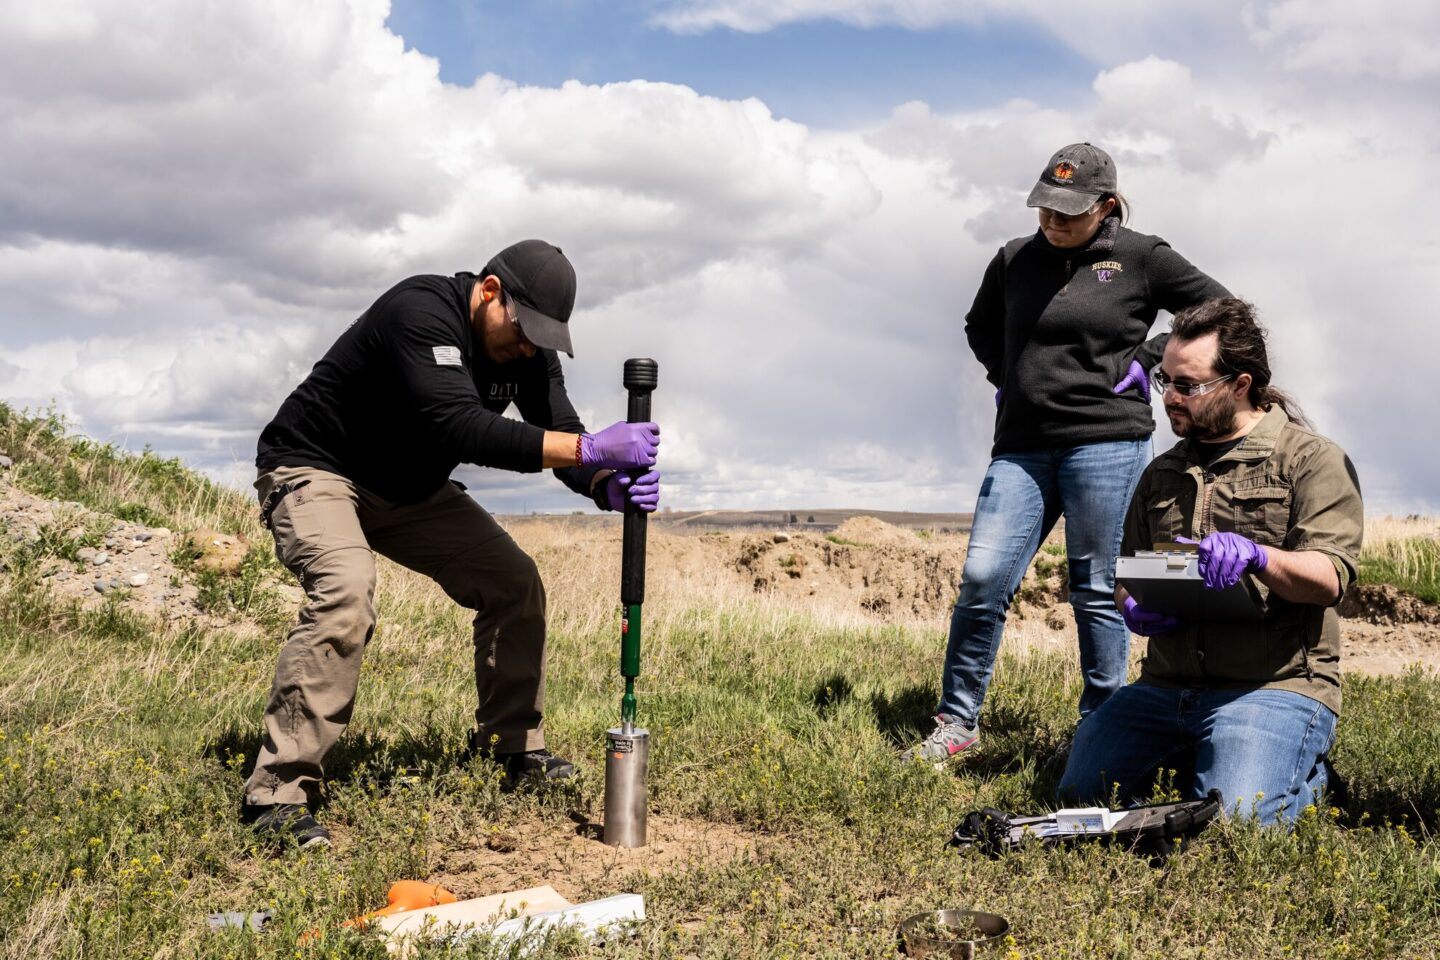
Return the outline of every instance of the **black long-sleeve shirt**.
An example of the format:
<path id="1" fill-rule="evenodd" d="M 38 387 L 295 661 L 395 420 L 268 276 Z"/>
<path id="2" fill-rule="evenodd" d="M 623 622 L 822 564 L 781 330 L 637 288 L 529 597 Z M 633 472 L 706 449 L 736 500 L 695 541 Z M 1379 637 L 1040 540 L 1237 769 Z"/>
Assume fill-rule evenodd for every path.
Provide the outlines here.
<path id="1" fill-rule="evenodd" d="M 1146 438 L 1155 430 L 1149 400 L 1137 387 L 1114 395 L 1113 389 L 1136 358 L 1148 371 L 1159 362 L 1169 333 L 1146 339 L 1160 309 L 1175 312 L 1229 292 L 1178 254 L 1162 239 L 1126 229 L 1112 216 L 1085 247 L 1067 251 L 1050 245 L 1041 233 L 1009 241 L 990 262 L 965 323 L 966 336 L 989 381 L 1002 390 L 992 455 L 1105 441 Z"/>
<path id="2" fill-rule="evenodd" d="M 550 349 L 502 364 L 491 361 L 469 322 L 469 305 L 475 274 L 409 277 L 385 293 L 345 331 L 284 402 L 259 437 L 257 467 L 308 466 L 334 472 L 394 503 L 415 503 L 433 494 L 461 462 L 523 472 L 541 471 L 544 431 L 584 432 L 584 427 L 567 395 L 558 355 Z M 576 492 L 586 496 L 596 468 L 555 470 L 555 475 Z M 513 402 L 525 422 L 501 416 Z"/>

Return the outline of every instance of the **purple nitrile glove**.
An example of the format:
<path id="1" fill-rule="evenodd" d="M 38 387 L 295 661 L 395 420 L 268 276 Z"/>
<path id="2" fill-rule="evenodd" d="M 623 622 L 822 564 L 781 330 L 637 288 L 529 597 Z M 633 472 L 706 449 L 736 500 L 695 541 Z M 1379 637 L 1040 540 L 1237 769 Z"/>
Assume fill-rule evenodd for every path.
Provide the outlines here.
<path id="1" fill-rule="evenodd" d="M 1126 375 L 1113 388 L 1113 394 L 1119 394 L 1132 387 L 1138 386 L 1142 394 L 1148 398 L 1150 390 L 1150 384 L 1146 370 L 1138 360 L 1131 360 Z"/>
<path id="2" fill-rule="evenodd" d="M 620 421 L 593 434 L 582 434 L 580 442 L 580 465 L 625 470 L 650 467 L 655 464 L 659 441 L 659 426 L 652 422 L 631 423 Z"/>
<path id="3" fill-rule="evenodd" d="M 1147 610 L 1132 597 L 1126 595 L 1122 611 L 1122 617 L 1131 632 L 1141 636 L 1151 637 L 1172 631 L 1180 625 L 1181 621 L 1172 615 Z"/>
<path id="4" fill-rule="evenodd" d="M 1253 541 L 1238 534 L 1227 532 L 1217 532 L 1206 536 L 1197 546 L 1198 568 L 1206 587 L 1213 590 L 1225 589 L 1239 582 L 1245 573 L 1263 571 L 1268 563 L 1268 556 L 1265 550 Z M 1177 538 L 1177 542 L 1190 543 L 1195 541 L 1184 538 Z"/>
<path id="5" fill-rule="evenodd" d="M 618 472 L 607 478 L 605 492 L 611 511 L 624 512 L 627 499 L 643 512 L 650 513 L 656 510 L 659 500 L 661 475 L 658 471 L 652 470 L 633 480 L 628 474 Z"/>
<path id="6" fill-rule="evenodd" d="M 1003 392 L 1003 388 L 997 388 L 994 395 L 994 402 L 997 409 L 1000 405 L 1001 397 Z"/>

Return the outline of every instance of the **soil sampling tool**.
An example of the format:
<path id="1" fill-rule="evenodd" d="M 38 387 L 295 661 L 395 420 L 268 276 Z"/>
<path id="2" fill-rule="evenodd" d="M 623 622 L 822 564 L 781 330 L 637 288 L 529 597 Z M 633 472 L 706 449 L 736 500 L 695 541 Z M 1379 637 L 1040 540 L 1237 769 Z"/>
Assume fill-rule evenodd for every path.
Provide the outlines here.
<path id="1" fill-rule="evenodd" d="M 622 608 L 620 668 L 626 685 L 621 703 L 621 726 L 607 730 L 606 745 L 603 843 L 628 849 L 647 845 L 647 778 L 650 741 L 649 731 L 636 726 L 637 706 L 634 683 L 640 672 L 641 616 L 644 592 L 647 515 L 627 500 L 623 524 L 621 595 Z M 653 359 L 629 359 L 624 363 L 623 383 L 628 392 L 628 422 L 651 421 L 651 393 L 657 385 L 658 366 Z M 633 476 L 641 476 L 645 470 L 635 470 Z"/>

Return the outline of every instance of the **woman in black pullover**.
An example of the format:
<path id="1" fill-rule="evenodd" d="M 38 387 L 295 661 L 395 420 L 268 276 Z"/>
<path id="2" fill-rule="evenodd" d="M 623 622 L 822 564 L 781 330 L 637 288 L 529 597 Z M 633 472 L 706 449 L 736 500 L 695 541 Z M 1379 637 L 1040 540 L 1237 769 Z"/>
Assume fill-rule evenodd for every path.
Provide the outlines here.
<path id="1" fill-rule="evenodd" d="M 935 731 L 904 755 L 942 762 L 977 742 L 979 714 L 998 650 L 1009 605 L 1040 543 L 1064 514 L 1071 602 L 1076 616 L 1084 689 L 1079 706 L 1082 719 L 1125 681 L 1130 634 L 1114 605 L 1114 569 L 1125 509 L 1149 454 L 1153 429 L 1147 373 L 1161 357 L 1167 335 L 1148 336 L 1159 309 L 1174 312 L 1229 292 L 1156 238 L 1123 227 L 1128 210 L 1118 190 L 1114 163 L 1105 152 L 1087 143 L 1067 146 L 1053 156 L 1026 202 L 1039 210 L 1039 231 L 1006 243 L 988 265 L 965 325 L 968 342 L 996 390 L 997 415 L 992 460 L 980 488 L 960 592 L 953 614 Z"/>

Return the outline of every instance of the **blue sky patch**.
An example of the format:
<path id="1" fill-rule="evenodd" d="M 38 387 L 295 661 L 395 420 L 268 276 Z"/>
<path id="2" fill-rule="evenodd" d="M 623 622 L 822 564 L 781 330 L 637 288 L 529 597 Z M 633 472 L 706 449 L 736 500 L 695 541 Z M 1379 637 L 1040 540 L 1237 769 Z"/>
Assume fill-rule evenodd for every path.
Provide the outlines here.
<path id="1" fill-rule="evenodd" d="M 642 5 L 604 5 L 582 0 L 534 0 L 525 4 L 478 3 L 468 0 L 394 0 L 387 26 L 412 48 L 439 59 L 442 81 L 464 86 L 488 71 L 527 85 L 556 86 L 568 79 L 597 84 L 637 79 L 685 84 L 700 93 L 728 99 L 758 97 L 777 115 L 818 127 L 843 128 L 884 118 L 899 103 L 921 99 L 940 112 L 1024 98 L 1048 107 L 1071 109 L 1088 100 L 1097 66 L 1029 25 L 999 21 L 916 31 L 894 26 L 859 28 L 831 21 L 791 24 L 753 35 L 724 28 L 687 36 L 648 24 Z"/>

